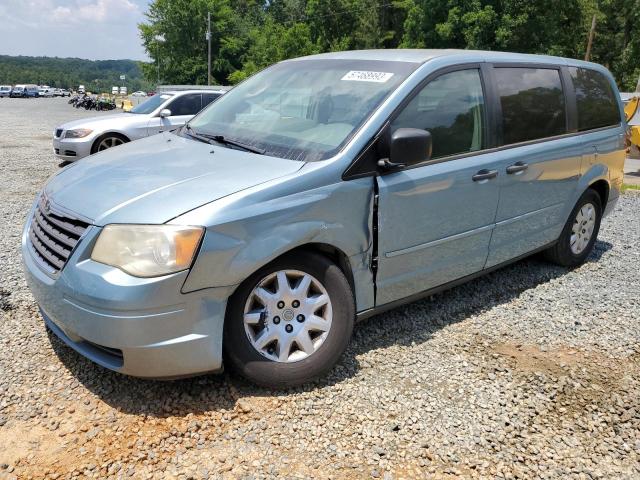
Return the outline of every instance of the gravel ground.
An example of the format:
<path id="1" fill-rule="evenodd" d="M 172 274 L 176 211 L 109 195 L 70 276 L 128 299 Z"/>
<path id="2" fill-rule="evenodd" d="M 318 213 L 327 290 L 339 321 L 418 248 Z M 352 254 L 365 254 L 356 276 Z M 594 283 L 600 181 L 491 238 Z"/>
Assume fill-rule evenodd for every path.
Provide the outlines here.
<path id="1" fill-rule="evenodd" d="M 58 168 L 49 144 L 52 130 L 59 122 L 87 115 L 57 99 L 1 100 L 0 105 L 0 315 L 0 478 L 384 478 L 640 478 L 640 267 L 640 193 L 625 193 L 614 213 L 605 221 L 594 253 L 584 267 L 571 271 L 532 258 L 435 297 L 380 315 L 358 325 L 347 353 L 329 377 L 310 387 L 275 393 L 252 386 L 229 374 L 169 382 L 154 382 L 124 377 L 92 364 L 47 334 L 21 273 L 19 239 L 24 218 L 38 188 Z"/>

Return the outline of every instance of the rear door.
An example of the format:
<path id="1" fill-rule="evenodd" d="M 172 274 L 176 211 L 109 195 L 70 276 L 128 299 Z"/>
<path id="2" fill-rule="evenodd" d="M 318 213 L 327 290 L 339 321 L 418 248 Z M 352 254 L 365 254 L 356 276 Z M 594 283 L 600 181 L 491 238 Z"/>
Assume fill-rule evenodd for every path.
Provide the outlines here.
<path id="1" fill-rule="evenodd" d="M 382 305 L 426 290 L 481 270 L 486 261 L 498 200 L 497 165 L 491 153 L 482 152 L 487 148 L 489 128 L 480 66 L 469 66 L 437 75 L 418 91 L 390 124 L 390 134 L 397 128 L 407 127 L 425 129 L 431 133 L 433 142 L 433 155 L 430 161 L 412 168 L 377 177 L 378 189 L 378 238 L 377 305 Z"/>
<path id="2" fill-rule="evenodd" d="M 585 152 L 571 134 L 568 110 L 571 98 L 566 94 L 568 78 L 560 66 L 530 65 L 496 65 L 491 72 L 497 100 L 499 143 L 501 147 L 495 158 L 500 159 L 500 198 L 487 266 L 491 267 L 530 252 L 544 246 L 557 239 L 565 222 L 568 203 L 572 201 L 579 180 L 581 158 Z"/>

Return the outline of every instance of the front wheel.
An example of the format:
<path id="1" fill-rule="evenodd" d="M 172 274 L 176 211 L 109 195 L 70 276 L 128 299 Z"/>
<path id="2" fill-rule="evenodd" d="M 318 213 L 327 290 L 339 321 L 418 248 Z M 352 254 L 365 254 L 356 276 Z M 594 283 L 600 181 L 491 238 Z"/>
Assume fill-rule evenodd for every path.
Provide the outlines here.
<path id="1" fill-rule="evenodd" d="M 92 154 L 117 146 L 121 145 L 128 142 L 127 138 L 121 135 L 115 134 L 108 134 L 95 141 L 91 151 Z"/>
<path id="2" fill-rule="evenodd" d="M 340 268 L 321 255 L 304 252 L 280 258 L 258 271 L 244 282 L 230 299 L 225 322 L 224 344 L 225 356 L 230 365 L 243 376 L 254 383 L 270 387 L 288 387 L 306 383 L 325 374 L 333 367 L 347 347 L 353 328 L 355 313 L 355 305 L 350 285 Z"/>
<path id="3" fill-rule="evenodd" d="M 557 243 L 545 252 L 548 259 L 560 265 L 568 267 L 575 267 L 581 265 L 592 251 L 599 231 L 602 214 L 602 204 L 599 194 L 592 189 L 588 189 L 579 199 L 562 231 Z"/>

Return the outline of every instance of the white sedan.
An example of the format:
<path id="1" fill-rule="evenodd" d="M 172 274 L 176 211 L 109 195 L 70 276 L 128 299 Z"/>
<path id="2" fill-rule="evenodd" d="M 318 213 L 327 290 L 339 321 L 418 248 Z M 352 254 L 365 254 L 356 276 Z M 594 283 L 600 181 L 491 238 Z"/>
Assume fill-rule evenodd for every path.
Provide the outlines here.
<path id="1" fill-rule="evenodd" d="M 136 106 L 126 113 L 120 113 L 76 120 L 59 126 L 54 130 L 53 147 L 55 155 L 66 162 L 72 162 L 91 154 L 141 138 L 177 128 L 183 125 L 203 108 L 227 91 L 226 87 L 208 90 L 191 90 L 166 92 L 153 96 Z"/>
<path id="2" fill-rule="evenodd" d="M 142 91 L 137 91 L 131 94 L 133 95 L 130 96 L 137 97 L 145 97 L 147 96 L 146 92 Z"/>

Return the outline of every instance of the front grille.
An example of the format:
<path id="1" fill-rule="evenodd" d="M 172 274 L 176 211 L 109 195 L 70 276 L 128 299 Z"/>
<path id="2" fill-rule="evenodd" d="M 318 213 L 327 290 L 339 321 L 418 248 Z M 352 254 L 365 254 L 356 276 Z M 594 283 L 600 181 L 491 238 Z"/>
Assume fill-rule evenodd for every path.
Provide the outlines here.
<path id="1" fill-rule="evenodd" d="M 77 155 L 78 154 L 74 151 L 70 150 L 65 150 L 64 153 L 65 156 L 69 156 L 73 157 Z"/>
<path id="2" fill-rule="evenodd" d="M 88 226 L 87 223 L 52 212 L 45 204 L 44 197 L 41 197 L 30 224 L 28 239 L 33 251 L 40 262 L 50 273 L 57 273 L 63 268 L 73 250 Z"/>
<path id="3" fill-rule="evenodd" d="M 63 130 L 64 129 L 58 128 L 60 129 L 56 129 L 55 133 L 55 137 L 60 138 L 62 136 Z"/>

